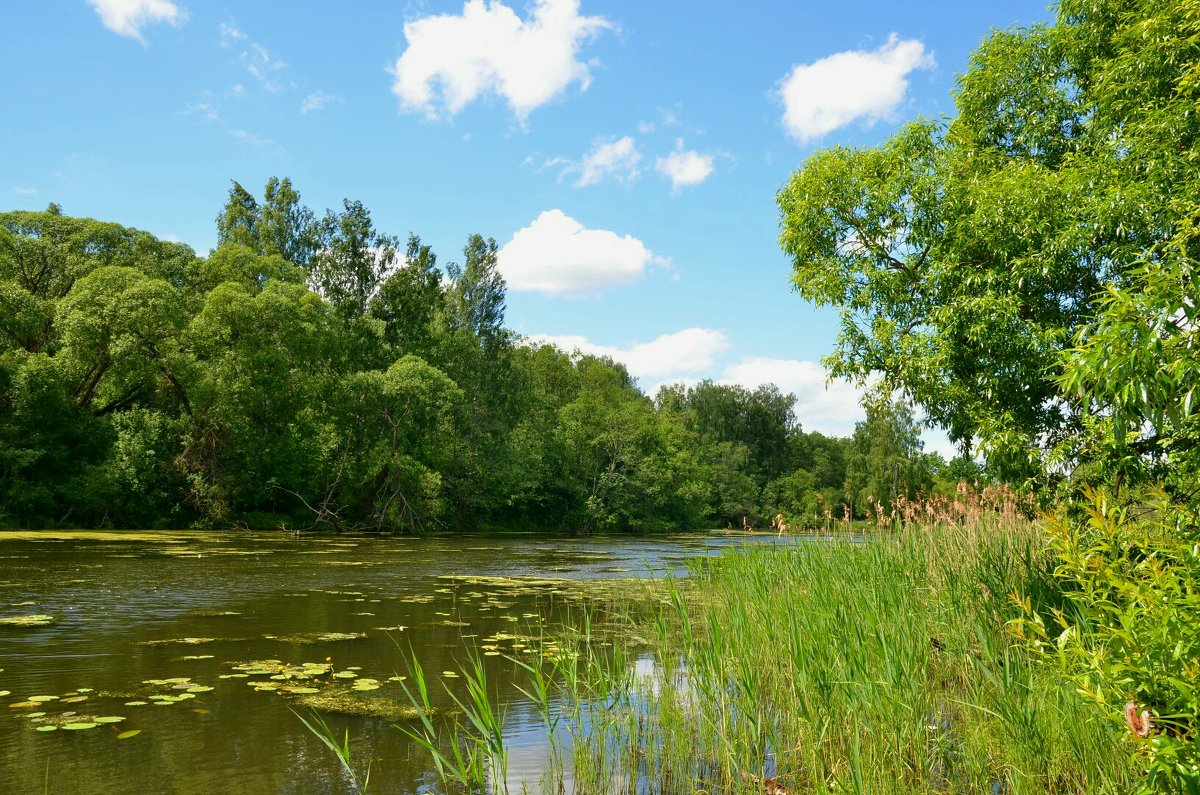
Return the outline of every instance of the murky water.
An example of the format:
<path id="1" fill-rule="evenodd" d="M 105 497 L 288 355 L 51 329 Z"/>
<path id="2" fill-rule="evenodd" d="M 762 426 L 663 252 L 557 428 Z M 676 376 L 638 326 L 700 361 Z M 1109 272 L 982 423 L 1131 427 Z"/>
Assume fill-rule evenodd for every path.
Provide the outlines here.
<path id="1" fill-rule="evenodd" d="M 658 576 L 681 567 L 683 560 L 752 539 L 715 535 L 646 539 L 517 537 L 369 538 L 178 534 L 66 534 L 62 536 L 0 533 L 0 616 L 49 615 L 56 621 L 44 627 L 0 627 L 0 793 L 44 792 L 315 793 L 348 791 L 336 759 L 299 721 L 312 705 L 337 708 L 322 714 L 339 734 L 348 728 L 356 767 L 369 767 L 372 793 L 438 792 L 429 758 L 399 731 L 408 701 L 395 677 L 406 675 L 408 655 L 415 655 L 429 676 L 435 705 L 452 706 L 437 680 L 461 684 L 441 672 L 458 669 L 469 648 L 481 653 L 505 714 L 510 780 L 535 782 L 546 757 L 545 729 L 514 683 L 515 666 L 505 655 L 521 656 L 537 627 L 568 621 L 599 580 Z M 509 578 L 560 578 L 531 589 Z"/>

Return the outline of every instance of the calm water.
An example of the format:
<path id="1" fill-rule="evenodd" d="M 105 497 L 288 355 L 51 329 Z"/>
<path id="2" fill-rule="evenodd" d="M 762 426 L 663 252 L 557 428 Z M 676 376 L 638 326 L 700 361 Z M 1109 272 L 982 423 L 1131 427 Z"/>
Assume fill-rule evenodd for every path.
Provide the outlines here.
<path id="1" fill-rule="evenodd" d="M 349 728 L 356 768 L 370 763 L 372 792 L 438 792 L 428 758 L 395 727 L 405 719 L 396 709 L 408 704 L 400 685 L 388 679 L 407 672 L 406 655 L 414 653 L 430 678 L 433 697 L 450 706 L 438 679 L 461 685 L 441 672 L 458 668 L 468 648 L 500 652 L 483 657 L 503 705 L 510 749 L 509 780 L 535 783 L 546 756 L 544 728 L 513 683 L 514 665 L 503 656 L 524 654 L 524 640 L 536 627 L 569 621 L 589 592 L 603 592 L 597 581 L 676 572 L 688 557 L 718 553 L 723 546 L 771 537 L 696 536 L 649 539 L 511 537 L 425 538 L 308 538 L 198 535 L 59 537 L 0 533 L 0 617 L 43 613 L 57 618 L 49 627 L 0 628 L 0 701 L 0 793 L 52 792 L 307 793 L 348 791 L 334 756 L 301 725 L 293 711 L 308 714 L 305 698 L 336 699 L 375 714 L 323 713 L 337 733 Z M 326 664 L 345 677 L 276 682 L 275 687 L 315 688 L 316 695 L 255 688 L 248 682 L 269 682 L 272 665 Z M 37 731 L 37 727 L 84 721 L 94 717 L 124 717 L 92 729 Z M 531 589 L 521 583 L 528 577 L 563 579 Z M 517 580 L 453 579 L 450 575 L 480 575 Z M 351 639 L 321 638 L 321 633 L 343 633 Z"/>

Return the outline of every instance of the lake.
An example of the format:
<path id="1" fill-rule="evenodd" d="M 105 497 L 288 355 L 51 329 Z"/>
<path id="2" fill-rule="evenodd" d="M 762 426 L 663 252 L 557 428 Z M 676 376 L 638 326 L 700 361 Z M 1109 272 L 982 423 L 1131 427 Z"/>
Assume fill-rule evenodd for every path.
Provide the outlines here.
<path id="1" fill-rule="evenodd" d="M 441 792 L 430 758 L 396 727 L 411 719 L 401 681 L 414 655 L 428 676 L 435 707 L 454 706 L 440 683 L 462 687 L 453 674 L 472 652 L 481 655 L 504 712 L 511 784 L 516 792 L 524 781 L 534 792 L 548 753 L 544 725 L 518 687 L 514 658 L 532 654 L 530 635 L 577 620 L 586 605 L 600 603 L 616 581 L 685 572 L 685 560 L 741 543 L 774 543 L 774 536 L 713 534 L 646 538 L 513 536 L 375 537 L 259 535 L 228 533 L 0 533 L 0 617 L 51 615 L 51 625 L 0 628 L 0 790 L 7 793 L 74 792 L 281 793 L 350 792 L 336 757 L 298 719 L 316 707 L 339 736 L 348 729 L 356 768 L 369 769 L 372 793 Z"/>

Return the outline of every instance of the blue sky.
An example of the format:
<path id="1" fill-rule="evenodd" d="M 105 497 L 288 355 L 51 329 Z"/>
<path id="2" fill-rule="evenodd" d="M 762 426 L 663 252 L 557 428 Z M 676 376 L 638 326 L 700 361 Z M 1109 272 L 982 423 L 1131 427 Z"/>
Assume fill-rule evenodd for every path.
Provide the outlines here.
<path id="1" fill-rule="evenodd" d="M 68 213 L 110 220 L 187 242 L 204 255 L 215 242 L 214 222 L 233 178 L 257 194 L 271 175 L 288 176 L 318 214 L 346 197 L 363 200 L 380 229 L 400 236 L 416 232 L 447 262 L 457 259 L 468 233 L 492 235 L 502 247 L 501 268 L 509 282 L 508 323 L 520 333 L 624 360 L 647 391 L 664 382 L 710 378 L 747 384 L 773 381 L 796 394 L 804 428 L 848 434 L 861 414 L 853 386 L 825 383 L 818 361 L 835 343 L 835 315 L 809 306 L 788 288 L 789 264 L 778 249 L 775 192 L 814 149 L 834 145 L 866 146 L 884 139 L 908 118 L 951 114 L 953 82 L 988 29 L 1049 20 L 1044 0 L 979 3 L 877 0 L 727 3 L 582 0 L 499 1 L 202 3 L 197 0 L 44 0 L 6 8 L 8 37 L 0 59 L 10 79 L 0 118 L 0 209 L 43 208 L 54 200 Z M 929 447 L 945 450 L 944 435 L 929 432 Z"/>

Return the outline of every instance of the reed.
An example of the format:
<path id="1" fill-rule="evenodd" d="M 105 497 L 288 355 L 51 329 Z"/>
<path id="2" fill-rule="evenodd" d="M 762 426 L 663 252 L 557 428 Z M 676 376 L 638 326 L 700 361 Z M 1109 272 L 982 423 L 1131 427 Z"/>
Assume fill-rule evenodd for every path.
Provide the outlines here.
<path id="1" fill-rule="evenodd" d="M 1008 627 L 1020 613 L 1017 597 L 1045 612 L 1064 604 L 1040 530 L 1010 492 L 988 495 L 960 492 L 958 501 L 904 505 L 872 537 L 747 546 L 692 563 L 691 577 L 663 582 L 656 598 L 624 605 L 625 631 L 598 634 L 588 617 L 556 634 L 543 665 L 525 661 L 526 695 L 538 705 L 550 737 L 568 737 L 569 753 L 554 753 L 542 789 L 583 793 L 935 793 L 1127 793 L 1137 778 L 1119 730 L 1048 667 L 1030 658 Z M 487 737 L 492 727 L 467 727 L 476 738 Z M 503 739 L 474 740 L 489 749 Z M 496 789 L 496 778 L 477 789 Z"/>

